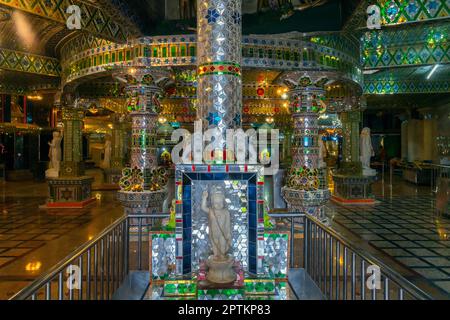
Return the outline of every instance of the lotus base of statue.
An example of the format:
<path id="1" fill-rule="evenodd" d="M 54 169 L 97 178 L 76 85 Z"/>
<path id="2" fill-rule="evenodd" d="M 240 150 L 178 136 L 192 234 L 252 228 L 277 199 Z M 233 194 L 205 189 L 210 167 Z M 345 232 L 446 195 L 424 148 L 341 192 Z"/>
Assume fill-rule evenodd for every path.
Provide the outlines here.
<path id="1" fill-rule="evenodd" d="M 212 256 L 207 260 L 207 265 L 209 269 L 206 278 L 209 282 L 219 284 L 229 284 L 233 283 L 236 279 L 236 275 L 233 268 L 234 263 L 234 259 L 230 256 L 223 260 L 219 260 Z"/>

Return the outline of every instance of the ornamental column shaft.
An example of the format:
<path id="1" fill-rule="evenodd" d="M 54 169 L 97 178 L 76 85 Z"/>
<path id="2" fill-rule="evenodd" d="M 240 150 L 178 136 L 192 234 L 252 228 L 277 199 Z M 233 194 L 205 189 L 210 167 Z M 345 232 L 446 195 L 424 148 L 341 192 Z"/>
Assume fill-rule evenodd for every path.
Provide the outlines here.
<path id="1" fill-rule="evenodd" d="M 168 73 L 160 69 L 149 67 L 144 64 L 120 71 L 122 72 L 115 76 L 126 83 L 127 102 L 131 120 L 131 131 L 130 166 L 124 169 L 119 185 L 121 189 L 117 198 L 124 204 L 126 214 L 140 214 L 161 212 L 163 202 L 167 194 L 166 188 L 167 176 L 165 169 L 158 168 L 156 136 L 158 113 L 162 110 L 158 99 L 162 93 L 161 84 L 168 79 Z"/>
<path id="2" fill-rule="evenodd" d="M 198 87 L 197 92 L 199 109 L 196 117 L 203 120 L 204 127 L 211 128 L 217 128 L 221 134 L 225 138 L 226 130 L 233 128 L 240 127 L 241 123 L 242 97 L 242 81 L 241 77 L 242 43 L 241 0 L 199 0 L 197 7 L 197 28 L 198 42 L 197 46 L 198 80 Z M 217 149 L 225 149 L 225 139 Z"/>
<path id="3" fill-rule="evenodd" d="M 64 209 L 82 208 L 96 200 L 91 197 L 91 186 L 94 180 L 92 177 L 84 176 L 83 147 L 82 134 L 83 126 L 84 110 L 77 108 L 78 103 L 71 103 L 70 94 L 67 98 L 69 102 L 64 107 L 62 111 L 62 118 L 64 126 L 63 141 L 64 148 L 63 153 L 63 160 L 61 164 L 58 178 L 48 178 L 49 190 L 49 200 L 47 204 L 47 208 Z"/>
<path id="4" fill-rule="evenodd" d="M 162 93 L 162 89 L 155 83 L 154 77 L 147 68 L 133 69 L 133 74 L 127 76 L 127 85 L 126 89 L 128 97 L 128 108 L 130 112 L 132 131 L 130 163 L 131 169 L 139 169 L 143 175 L 143 190 L 149 190 L 151 187 L 151 178 L 152 170 L 157 169 L 157 153 L 156 136 L 158 113 L 160 110 L 159 97 Z"/>
<path id="5" fill-rule="evenodd" d="M 349 163 L 355 163 L 360 161 L 359 157 L 360 155 L 360 128 L 361 116 L 360 111 L 350 111 L 341 113 L 341 117 L 343 136 L 343 161 Z"/>
<path id="6" fill-rule="evenodd" d="M 64 125 L 64 138 L 63 140 L 64 144 L 63 161 L 60 176 L 63 177 L 78 177 L 84 175 L 83 148 L 82 139 L 83 122 L 84 116 L 84 111 L 77 108 L 73 108 L 65 107 L 62 111 L 62 117 Z"/>
<path id="7" fill-rule="evenodd" d="M 106 168 L 103 168 L 106 183 L 112 186 L 118 185 L 122 175 L 122 170 L 124 167 L 125 151 L 125 136 L 126 134 L 125 129 L 124 116 L 117 114 L 113 114 L 111 117 L 113 124 L 111 132 L 111 158 L 109 163 Z"/>
<path id="8" fill-rule="evenodd" d="M 289 75 L 285 82 L 291 87 L 290 94 L 291 106 L 293 121 L 292 165 L 287 177 L 286 184 L 282 191 L 285 198 L 291 211 L 297 211 L 306 213 L 319 218 L 325 220 L 323 205 L 330 199 L 330 193 L 324 181 L 324 170 L 319 168 L 319 139 L 320 139 L 318 122 L 319 114 L 325 111 L 326 107 L 324 103 L 325 91 L 324 86 L 328 80 L 322 74 L 306 75 L 301 75 L 294 73 Z"/>
<path id="9" fill-rule="evenodd" d="M 124 144 L 125 140 L 125 125 L 122 120 L 120 116 L 115 115 L 113 118 L 113 128 L 111 132 L 111 140 L 112 144 L 111 155 L 111 167 L 117 169 L 122 169 L 124 164 L 125 146 Z"/>

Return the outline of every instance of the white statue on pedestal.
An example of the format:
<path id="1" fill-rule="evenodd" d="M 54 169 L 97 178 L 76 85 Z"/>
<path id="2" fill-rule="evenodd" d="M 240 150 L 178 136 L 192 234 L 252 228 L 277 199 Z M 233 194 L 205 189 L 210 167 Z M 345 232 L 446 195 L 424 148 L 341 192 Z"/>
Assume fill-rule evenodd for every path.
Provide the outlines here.
<path id="1" fill-rule="evenodd" d="M 360 154 L 361 152 L 360 160 L 362 164 L 363 174 L 365 176 L 375 176 L 376 174 L 376 170 L 371 169 L 370 165 L 371 161 L 371 157 L 375 156 L 375 155 L 372 144 L 371 137 L 371 132 L 370 128 L 367 128 L 367 127 L 362 130 L 360 138 Z"/>
<path id="2" fill-rule="evenodd" d="M 111 167 L 111 155 L 112 151 L 111 136 L 108 135 L 104 138 L 106 139 L 104 147 L 104 158 L 100 166 L 102 169 L 106 169 Z"/>
<path id="3" fill-rule="evenodd" d="M 327 167 L 327 165 L 324 160 L 324 159 L 327 155 L 327 151 L 325 143 L 323 140 L 324 139 L 319 138 L 319 166 L 318 164 L 319 169 L 322 169 Z"/>
<path id="4" fill-rule="evenodd" d="M 58 131 L 54 131 L 56 132 L 53 132 L 53 139 L 52 141 L 48 143 L 50 147 L 49 152 L 50 164 L 49 168 L 46 172 L 46 178 L 57 178 L 59 177 L 60 165 L 62 159 L 61 142 L 63 138 L 63 134 Z"/>
<path id="5" fill-rule="evenodd" d="M 203 211 L 208 213 L 209 231 L 209 239 L 212 247 L 213 255 L 208 259 L 207 264 L 209 268 L 207 276 L 207 280 L 214 283 L 224 284 L 234 282 L 236 276 L 233 268 L 234 260 L 229 254 L 231 247 L 232 238 L 231 227 L 231 219 L 229 211 L 225 206 L 225 197 L 224 192 L 218 189 L 212 190 L 211 199 L 211 206 L 208 206 L 207 202 L 208 196 L 208 191 L 204 191 L 202 201 L 201 208 Z"/>

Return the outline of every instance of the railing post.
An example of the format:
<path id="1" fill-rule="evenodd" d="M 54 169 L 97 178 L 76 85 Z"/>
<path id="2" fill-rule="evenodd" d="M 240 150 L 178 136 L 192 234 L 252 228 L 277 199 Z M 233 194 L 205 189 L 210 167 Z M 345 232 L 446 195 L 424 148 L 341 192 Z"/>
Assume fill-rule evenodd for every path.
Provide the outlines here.
<path id="1" fill-rule="evenodd" d="M 304 244 L 304 264 L 304 268 L 307 273 L 309 273 L 308 268 L 308 243 L 309 225 L 309 220 L 307 216 L 305 214 L 304 221 Z"/>
<path id="2" fill-rule="evenodd" d="M 295 258 L 294 252 L 295 238 L 295 230 L 294 226 L 295 218 L 293 217 L 291 217 L 290 221 L 291 227 L 290 225 L 291 230 L 290 249 L 290 266 L 291 268 L 295 268 L 294 258 Z"/>

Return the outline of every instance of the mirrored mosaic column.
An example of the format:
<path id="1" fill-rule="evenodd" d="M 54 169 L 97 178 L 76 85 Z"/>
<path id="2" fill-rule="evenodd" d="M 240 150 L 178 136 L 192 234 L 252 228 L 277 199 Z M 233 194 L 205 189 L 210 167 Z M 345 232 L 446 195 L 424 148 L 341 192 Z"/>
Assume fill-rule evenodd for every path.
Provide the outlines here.
<path id="1" fill-rule="evenodd" d="M 91 187 L 94 180 L 92 177 L 84 176 L 83 141 L 83 129 L 84 109 L 78 108 L 79 104 L 78 101 L 72 101 L 72 94 L 67 94 L 63 103 L 62 118 L 64 126 L 63 133 L 63 143 L 64 147 L 63 154 L 63 160 L 60 167 L 59 178 L 48 178 L 50 199 L 46 206 L 49 208 L 67 209 L 72 208 L 83 208 L 95 200 L 91 196 Z"/>
<path id="2" fill-rule="evenodd" d="M 63 141 L 64 145 L 63 160 L 60 175 L 62 177 L 78 177 L 84 175 L 84 169 L 82 141 L 82 133 L 83 127 L 84 111 L 75 107 L 70 107 L 68 106 L 62 109 L 62 117 L 64 125 L 64 137 Z"/>
<path id="3" fill-rule="evenodd" d="M 325 220 L 323 205 L 330 199 L 330 193 L 323 181 L 324 176 L 319 168 L 319 138 L 320 140 L 318 120 L 320 113 L 326 112 L 325 99 L 325 85 L 329 80 L 321 73 L 305 74 L 294 73 L 286 74 L 285 82 L 290 88 L 290 96 L 294 130 L 293 134 L 292 151 L 292 164 L 286 179 L 286 186 L 283 188 L 282 193 L 291 211 L 302 212 L 315 216 L 322 220 Z"/>
<path id="4" fill-rule="evenodd" d="M 241 127 L 242 93 L 241 65 L 242 49 L 241 0 L 199 0 L 197 5 L 198 11 L 197 15 L 198 23 L 197 28 L 198 42 L 197 46 L 198 78 L 198 86 L 197 93 L 199 110 L 196 118 L 203 120 L 205 128 L 217 128 L 224 140 L 214 149 L 219 150 L 213 159 L 219 161 L 224 159 L 226 129 Z"/>
<path id="5" fill-rule="evenodd" d="M 361 113 L 358 109 L 358 111 L 352 111 L 344 112 L 340 114 L 340 118 L 342 123 L 343 139 L 343 161 L 347 167 L 353 167 L 356 175 L 361 173 L 360 154 L 360 131 Z"/>
<path id="6" fill-rule="evenodd" d="M 122 171 L 124 167 L 125 161 L 125 145 L 126 125 L 125 115 L 119 114 L 113 114 L 110 118 L 112 122 L 111 135 L 111 158 L 110 167 L 103 169 L 105 174 L 105 182 L 110 185 L 118 185 L 120 180 L 122 176 Z"/>
<path id="7" fill-rule="evenodd" d="M 340 164 L 338 170 L 334 170 L 333 178 L 334 184 L 333 201 L 346 204 L 368 204 L 370 205 L 374 203 L 374 196 L 372 192 L 372 185 L 375 180 L 374 176 L 364 176 L 360 159 L 360 131 L 361 113 L 360 106 L 356 106 L 349 110 L 340 114 L 343 132 L 343 160 Z"/>
<path id="8" fill-rule="evenodd" d="M 167 181 L 167 174 L 164 168 L 158 168 L 157 155 L 156 135 L 158 114 L 161 110 L 159 99 L 162 94 L 161 84 L 168 79 L 168 73 L 161 69 L 143 66 L 130 68 L 116 77 L 126 83 L 127 103 L 130 114 L 132 135 L 130 153 L 130 166 L 124 169 L 120 183 L 119 199 L 124 204 L 126 213 L 132 214 L 161 212 L 163 202 L 167 195 L 166 187 Z"/>

